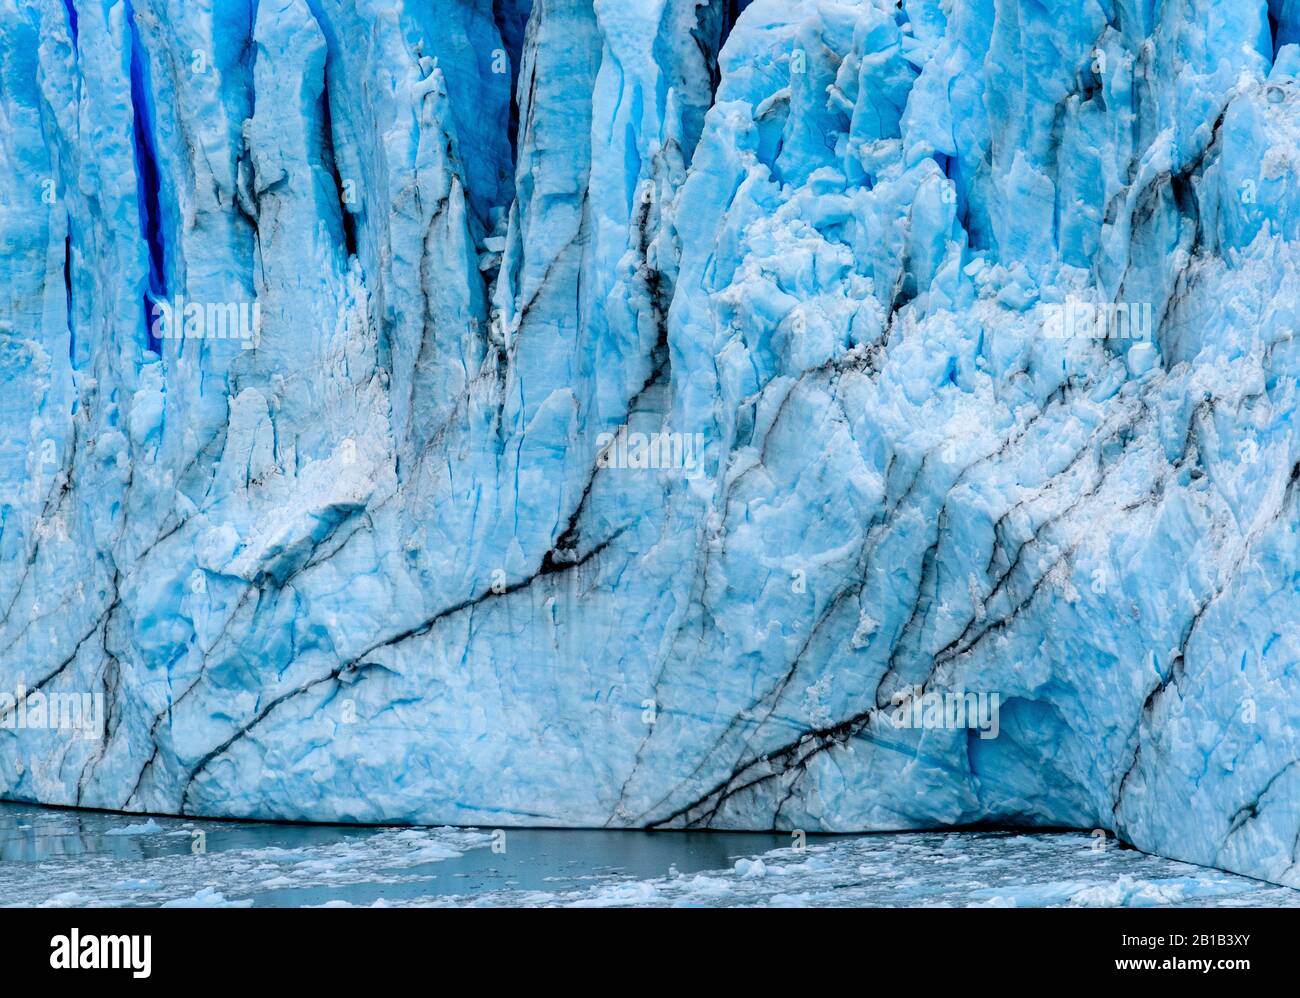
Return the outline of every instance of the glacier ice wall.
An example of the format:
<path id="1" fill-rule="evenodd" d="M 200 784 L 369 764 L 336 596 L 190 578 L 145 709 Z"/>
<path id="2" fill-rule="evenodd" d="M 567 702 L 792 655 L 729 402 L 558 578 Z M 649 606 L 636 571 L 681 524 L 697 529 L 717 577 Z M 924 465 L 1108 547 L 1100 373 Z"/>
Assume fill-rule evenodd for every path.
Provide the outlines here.
<path id="1" fill-rule="evenodd" d="M 0 0 L 0 690 L 24 692 L 0 703 L 0 796 L 28 801 L 171 813 L 353 821 L 862 830 L 1005 822 L 1107 829 L 1142 849 L 1300 886 L 1300 556 L 1296 531 L 1300 446 L 1293 428 L 1300 366 L 1300 9 L 1285 0 L 752 0 Z M 898 705 L 964 690 L 999 694 L 998 737 L 955 724 L 898 728 Z M 157 302 L 258 306 L 254 337 L 167 335 Z M 1058 336 L 1061 316 L 1080 304 L 1149 310 L 1149 339 Z M 103 706 L 92 735 L 18 720 L 34 698 L 85 692 Z M 686 440 L 690 462 L 643 469 L 610 458 L 628 432 Z"/>

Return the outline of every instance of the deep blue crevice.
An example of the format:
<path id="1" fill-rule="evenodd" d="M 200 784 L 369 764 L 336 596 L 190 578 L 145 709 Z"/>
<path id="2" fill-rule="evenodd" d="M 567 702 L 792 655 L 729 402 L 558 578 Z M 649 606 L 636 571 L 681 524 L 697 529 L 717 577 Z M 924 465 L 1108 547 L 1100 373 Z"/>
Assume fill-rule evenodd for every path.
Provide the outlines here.
<path id="1" fill-rule="evenodd" d="M 1284 42 L 1281 35 L 1284 10 L 1287 5 L 1286 0 L 1269 0 L 1266 7 L 1268 38 L 1268 44 L 1271 49 L 1270 58 L 1275 61 L 1278 51 Z"/>
<path id="2" fill-rule="evenodd" d="M 78 18 L 75 6 L 74 0 L 64 0 L 64 5 L 67 13 L 71 38 L 74 48 L 78 46 L 79 35 Z"/>
<path id="3" fill-rule="evenodd" d="M 347 203 L 345 181 L 339 169 L 336 154 L 334 119 L 331 99 L 332 83 L 338 64 L 340 40 L 333 24 L 328 17 L 319 0 L 307 0 L 307 6 L 318 26 L 326 46 L 326 58 L 323 73 L 321 94 L 316 105 L 320 124 L 319 150 L 321 166 L 332 180 L 339 205 L 342 247 L 349 258 L 358 255 L 358 240 L 357 219 Z"/>
<path id="4" fill-rule="evenodd" d="M 321 141 L 321 156 L 324 167 L 333 180 L 339 202 L 344 248 L 349 258 L 358 255 L 358 245 L 356 219 L 349 207 L 345 195 L 345 183 L 338 168 L 335 154 L 333 116 L 330 98 L 330 75 L 327 60 L 327 64 L 319 106 L 322 132 Z"/>
<path id="5" fill-rule="evenodd" d="M 67 323 L 69 338 L 68 354 L 72 367 L 76 368 L 76 341 L 74 321 L 74 305 L 72 275 L 72 244 L 71 240 L 72 222 L 70 214 L 68 220 L 68 232 L 65 238 L 65 248 L 64 277 L 66 301 Z"/>
<path id="6" fill-rule="evenodd" d="M 697 23 L 691 31 L 691 35 L 709 73 L 711 94 L 714 99 L 721 81 L 720 55 L 741 13 L 748 7 L 752 0 L 714 0 L 701 6 L 697 12 Z M 702 129 L 702 122 L 696 130 Z"/>
<path id="7" fill-rule="evenodd" d="M 720 43 L 725 44 L 739 17 L 753 0 L 724 0 L 725 8 L 725 13 Z"/>
<path id="8" fill-rule="evenodd" d="M 531 14 L 533 0 L 493 0 L 493 15 L 505 49 L 509 57 L 511 71 L 509 137 L 511 148 L 512 162 L 517 162 L 517 149 L 519 122 L 518 84 L 527 25 Z"/>
<path id="9" fill-rule="evenodd" d="M 1270 37 L 1272 49 L 1272 58 L 1276 61 L 1277 54 L 1283 46 L 1300 42 L 1300 5 L 1294 0 L 1267 0 L 1267 27 Z"/>
<path id="10" fill-rule="evenodd" d="M 168 298 L 165 241 L 163 235 L 160 193 L 160 169 L 154 134 L 154 114 L 147 66 L 132 7 L 128 4 L 127 9 L 131 46 L 130 76 L 134 123 L 133 130 L 138 199 L 142 234 L 148 248 L 149 266 L 148 284 L 143 301 L 144 322 L 148 349 L 161 355 L 161 341 L 154 337 L 152 327 L 152 310 L 154 303 Z"/>

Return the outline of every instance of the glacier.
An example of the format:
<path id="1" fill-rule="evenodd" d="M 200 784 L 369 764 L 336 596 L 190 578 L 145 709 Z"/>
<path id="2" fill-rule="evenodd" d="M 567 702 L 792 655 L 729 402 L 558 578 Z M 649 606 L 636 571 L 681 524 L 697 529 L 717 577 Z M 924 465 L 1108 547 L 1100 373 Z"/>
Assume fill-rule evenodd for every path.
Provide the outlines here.
<path id="1" fill-rule="evenodd" d="M 170 815 L 452 825 L 884 831 L 994 825 L 1101 830 L 1148 852 L 1300 888 L 1300 552 L 1297 523 L 1300 242 L 1300 3 L 1268 0 L 0 0 L 0 692 L 0 799 Z M 930 695 L 997 695 L 997 737 L 960 724 L 898 726 L 895 710 Z M 26 716 L 59 694 L 93 696 L 102 716 L 87 734 Z M 663 457 L 609 444 L 661 438 L 683 446 Z"/>

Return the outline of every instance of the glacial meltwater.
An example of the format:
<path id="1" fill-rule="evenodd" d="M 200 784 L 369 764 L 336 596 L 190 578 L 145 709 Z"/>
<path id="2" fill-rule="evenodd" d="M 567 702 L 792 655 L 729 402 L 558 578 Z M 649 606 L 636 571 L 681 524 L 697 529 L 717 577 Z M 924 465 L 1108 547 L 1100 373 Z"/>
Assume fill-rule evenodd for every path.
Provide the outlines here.
<path id="1" fill-rule="evenodd" d="M 847 906 L 1300 906 L 1300 892 L 1228 873 L 1154 857 L 1087 833 L 923 832 L 834 837 L 713 832 L 350 827 L 156 818 L 0 804 L 0 906 L 260 906 Z"/>

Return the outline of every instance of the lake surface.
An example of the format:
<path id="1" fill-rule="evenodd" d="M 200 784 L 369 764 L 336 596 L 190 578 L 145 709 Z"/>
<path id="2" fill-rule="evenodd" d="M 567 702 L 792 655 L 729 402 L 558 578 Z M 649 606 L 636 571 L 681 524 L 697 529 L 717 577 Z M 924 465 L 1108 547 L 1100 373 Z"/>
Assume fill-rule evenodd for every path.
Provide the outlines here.
<path id="1" fill-rule="evenodd" d="M 134 817 L 0 804 L 0 905 L 9 906 L 590 906 L 1275 906 L 1300 907 L 1300 891 L 1150 856 L 1078 833 L 952 832 L 809 837 L 802 845 L 787 834 L 468 829 L 313 826 Z"/>

